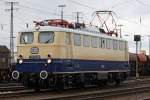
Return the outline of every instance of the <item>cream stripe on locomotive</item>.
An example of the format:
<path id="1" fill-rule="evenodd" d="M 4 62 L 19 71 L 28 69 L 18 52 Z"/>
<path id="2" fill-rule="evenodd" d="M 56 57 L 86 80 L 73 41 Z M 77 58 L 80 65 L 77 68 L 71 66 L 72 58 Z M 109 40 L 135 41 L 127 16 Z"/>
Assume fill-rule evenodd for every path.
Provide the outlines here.
<path id="1" fill-rule="evenodd" d="M 51 58 L 57 58 L 74 59 L 78 59 L 95 60 L 99 60 L 118 61 L 128 61 L 128 52 L 127 42 L 121 39 L 114 37 L 107 36 L 99 33 L 100 34 L 95 34 L 93 33 L 76 30 L 69 29 L 57 27 L 41 27 L 39 31 L 33 30 L 35 31 L 27 30 L 23 32 L 33 32 L 33 43 L 29 44 L 20 44 L 20 37 L 18 40 L 18 48 L 17 46 L 18 56 L 23 54 L 23 58 L 28 59 L 30 55 L 31 56 L 36 54 L 32 54 L 30 50 L 31 50 L 32 47 L 37 47 L 39 48 L 39 52 L 35 55 L 40 55 L 40 58 L 47 58 L 48 53 L 49 54 L 53 57 Z M 45 31 L 54 32 L 54 41 L 51 43 L 39 43 L 39 32 L 42 32 L 40 31 Z M 90 38 L 90 45 L 88 46 L 84 46 L 83 41 L 84 36 L 86 36 Z M 80 35 L 80 45 L 76 45 L 75 42 L 75 36 L 73 35 Z M 97 38 L 97 47 L 92 47 L 92 39 L 93 37 Z M 102 39 L 105 39 L 105 46 L 103 47 L 99 47 L 100 43 L 99 42 L 100 37 L 102 41 Z M 115 48 L 113 45 L 114 42 L 112 41 L 117 41 L 118 45 L 116 50 L 114 50 Z M 68 33 L 70 37 L 69 43 L 66 42 L 66 39 Z M 106 46 L 107 42 L 108 39 L 110 42 L 110 46 L 110 48 Z M 123 45 L 122 49 L 120 49 L 120 45 L 119 43 L 123 43 L 121 45 Z"/>

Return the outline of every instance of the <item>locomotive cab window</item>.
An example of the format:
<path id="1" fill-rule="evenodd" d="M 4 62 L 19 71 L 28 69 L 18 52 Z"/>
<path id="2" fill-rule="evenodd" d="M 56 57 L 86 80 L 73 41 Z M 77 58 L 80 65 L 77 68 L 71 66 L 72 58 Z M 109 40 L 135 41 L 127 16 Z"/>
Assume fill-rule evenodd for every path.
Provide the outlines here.
<path id="1" fill-rule="evenodd" d="M 53 43 L 54 39 L 54 32 L 42 31 L 44 32 L 40 32 L 39 35 L 39 43 L 46 43 L 44 44 L 49 43 Z"/>
<path id="2" fill-rule="evenodd" d="M 33 33 L 29 32 L 24 32 L 26 33 L 21 33 L 20 38 L 20 43 L 23 44 L 31 44 L 33 41 Z"/>

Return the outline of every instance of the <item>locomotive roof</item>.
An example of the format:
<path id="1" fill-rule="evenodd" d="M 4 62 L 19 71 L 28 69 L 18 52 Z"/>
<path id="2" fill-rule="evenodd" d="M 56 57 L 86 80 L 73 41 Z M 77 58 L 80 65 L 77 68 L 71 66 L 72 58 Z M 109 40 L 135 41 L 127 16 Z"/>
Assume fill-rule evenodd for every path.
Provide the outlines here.
<path id="1" fill-rule="evenodd" d="M 80 29 L 72 29 L 59 27 L 51 26 L 40 26 L 38 30 L 34 27 L 35 28 L 30 28 L 20 31 L 21 32 L 26 32 L 41 31 L 48 31 L 61 32 L 65 32 L 76 33 L 86 35 L 94 36 L 98 37 L 102 37 L 112 39 L 126 41 L 124 39 L 117 37 L 113 36 L 109 36 L 103 33 L 99 32 L 87 31 Z"/>

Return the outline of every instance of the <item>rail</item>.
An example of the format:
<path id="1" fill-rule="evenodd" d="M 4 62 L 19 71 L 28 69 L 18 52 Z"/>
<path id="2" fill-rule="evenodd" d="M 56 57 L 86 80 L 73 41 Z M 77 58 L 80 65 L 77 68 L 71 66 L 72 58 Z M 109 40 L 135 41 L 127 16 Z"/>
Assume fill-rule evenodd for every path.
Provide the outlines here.
<path id="1" fill-rule="evenodd" d="M 17 100 L 24 99 L 24 100 L 27 99 L 32 98 L 32 100 L 66 100 L 91 100 L 108 98 L 112 97 L 119 96 L 127 94 L 131 94 L 143 92 L 147 92 L 150 91 L 150 78 L 146 78 L 146 79 L 133 80 L 127 81 L 123 83 L 119 86 L 109 86 L 101 88 L 97 87 L 88 88 L 80 89 L 76 89 L 62 90 L 58 91 L 52 90 L 44 90 L 41 92 L 35 92 L 34 90 L 30 89 L 21 90 L 13 91 L 4 94 L 0 94 L 0 99 L 8 99 L 14 100 L 19 99 Z M 144 100 L 148 100 L 146 97 Z"/>

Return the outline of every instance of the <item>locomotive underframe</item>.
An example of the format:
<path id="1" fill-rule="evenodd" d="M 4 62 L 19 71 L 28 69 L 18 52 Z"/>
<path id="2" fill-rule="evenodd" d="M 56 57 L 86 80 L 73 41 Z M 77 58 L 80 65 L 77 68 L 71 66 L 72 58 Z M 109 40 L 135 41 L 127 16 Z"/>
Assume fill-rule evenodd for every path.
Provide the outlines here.
<path id="1" fill-rule="evenodd" d="M 128 63 L 126 62 L 110 62 L 109 66 L 108 63 L 105 61 L 97 62 L 99 61 L 89 61 L 87 62 L 75 60 L 64 60 L 52 59 L 52 62 L 48 64 L 46 61 L 46 59 L 44 59 L 40 61 L 37 60 L 35 61 L 27 60 L 22 60 L 25 61 L 21 64 L 18 63 L 16 66 L 16 70 L 20 73 L 19 78 L 19 80 L 23 82 L 24 86 L 31 88 L 65 88 L 82 87 L 92 85 L 103 85 L 109 83 L 113 83 L 118 84 L 124 80 L 125 80 L 128 74 L 128 66 L 124 66 Z M 47 71 L 48 75 L 45 79 L 42 79 L 40 76 L 40 72 L 44 70 L 45 71 Z M 110 66 L 112 65 L 117 65 L 115 66 Z"/>
<path id="2" fill-rule="evenodd" d="M 23 82 L 23 85 L 29 88 L 39 89 L 43 88 L 50 89 L 64 89 L 68 88 L 83 87 L 94 85 L 100 85 L 100 86 L 108 84 L 113 83 L 117 85 L 121 83 L 120 82 L 124 81 L 127 77 L 128 72 L 122 72 L 118 73 L 114 72 L 111 72 L 107 73 L 75 73 L 71 74 L 67 73 L 56 74 L 54 73 L 48 73 L 48 77 L 45 79 L 44 80 L 40 78 L 39 73 L 21 73 L 20 76 L 19 80 Z M 100 75 L 102 76 L 99 76 Z"/>

